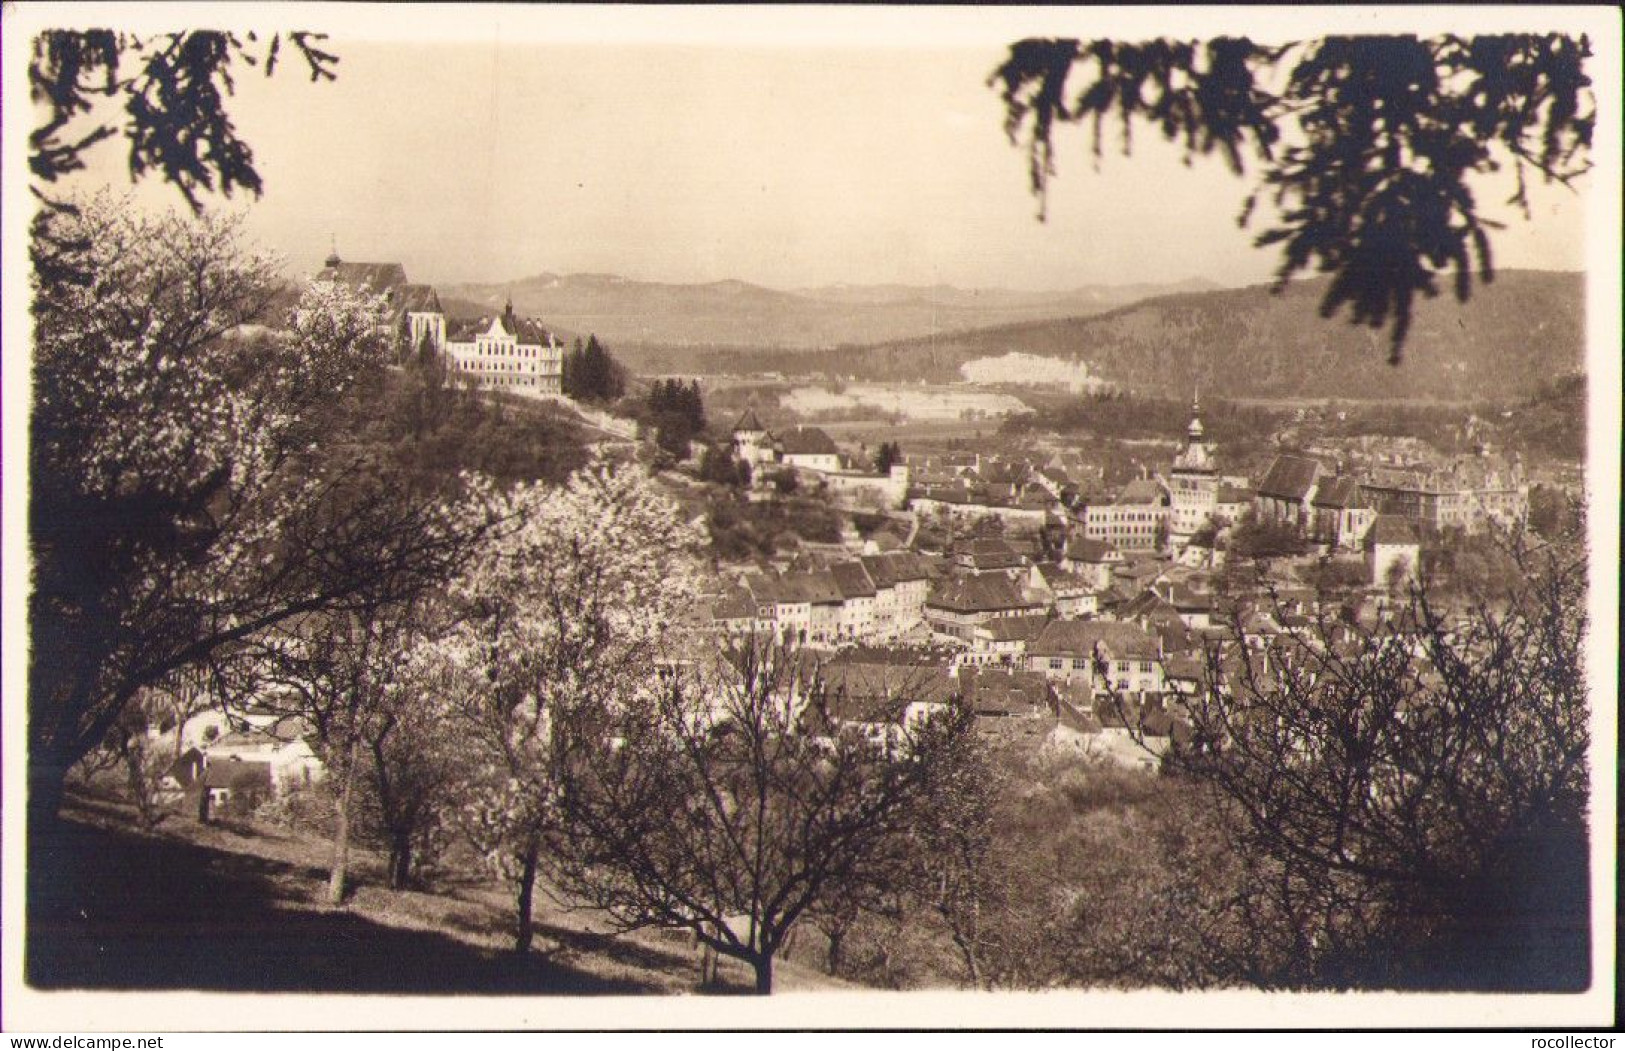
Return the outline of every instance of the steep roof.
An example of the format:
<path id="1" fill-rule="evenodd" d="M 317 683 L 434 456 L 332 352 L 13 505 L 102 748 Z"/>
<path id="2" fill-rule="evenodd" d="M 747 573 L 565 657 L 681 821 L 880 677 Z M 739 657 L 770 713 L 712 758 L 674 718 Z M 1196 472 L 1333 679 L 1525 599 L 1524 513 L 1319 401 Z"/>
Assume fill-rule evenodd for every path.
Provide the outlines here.
<path id="1" fill-rule="evenodd" d="M 754 619 L 757 612 L 756 604 L 750 592 L 742 587 L 735 587 L 727 590 L 713 602 L 712 615 L 716 620 L 729 620 Z"/>
<path id="2" fill-rule="evenodd" d="M 1353 478 L 1342 476 L 1320 481 L 1311 504 L 1316 507 L 1342 509 L 1368 508 L 1370 504 L 1363 496 L 1360 484 Z"/>
<path id="3" fill-rule="evenodd" d="M 786 574 L 778 580 L 781 602 L 824 604 L 840 603 L 843 599 L 842 591 L 829 571 L 813 571 Z"/>
<path id="4" fill-rule="evenodd" d="M 778 437 L 782 452 L 786 455 L 838 455 L 838 447 L 823 429 L 798 426 L 785 432 Z"/>
<path id="5" fill-rule="evenodd" d="M 548 330 L 536 319 L 507 312 L 500 315 L 485 315 L 475 319 L 458 319 L 448 326 L 447 341 L 466 342 L 489 331 L 494 323 L 520 344 L 547 345 L 553 338 Z"/>
<path id="6" fill-rule="evenodd" d="M 733 427 L 732 433 L 747 432 L 765 432 L 766 428 L 762 426 L 758 418 L 752 409 L 747 408 Z"/>
<path id="7" fill-rule="evenodd" d="M 965 667 L 959 672 L 960 687 L 978 716 L 1026 716 L 1047 714 L 1050 704 L 1049 683 L 1041 673 Z"/>
<path id="8" fill-rule="evenodd" d="M 1292 501 L 1302 501 L 1314 485 L 1320 470 L 1319 462 L 1311 458 L 1285 454 L 1276 457 L 1257 487 L 1258 495 Z"/>
<path id="9" fill-rule="evenodd" d="M 862 555 L 859 560 L 877 587 L 891 587 L 899 583 L 926 580 L 932 576 L 929 567 L 923 558 L 913 552 L 898 551 L 877 555 Z"/>
<path id="10" fill-rule="evenodd" d="M 1024 560 L 1021 554 L 1010 544 L 1001 538 L 978 538 L 959 544 L 956 557 L 979 569 L 1006 569 L 1022 565 Z"/>
<path id="11" fill-rule="evenodd" d="M 272 785 L 271 768 L 268 762 L 241 760 L 220 760 L 206 767 L 200 779 L 206 788 L 224 788 L 238 791 L 257 788 L 269 791 Z"/>
<path id="12" fill-rule="evenodd" d="M 1056 620 L 1049 623 L 1036 641 L 1028 645 L 1028 654 L 1039 656 L 1091 656 L 1097 645 L 1104 647 L 1114 659 L 1158 659 L 1156 638 L 1134 624 L 1110 621 Z"/>
<path id="13" fill-rule="evenodd" d="M 1081 537 L 1074 537 L 1068 541 L 1066 548 L 1066 558 L 1073 561 L 1095 564 L 1121 560 L 1121 556 L 1114 545 L 1109 542 Z"/>
<path id="14" fill-rule="evenodd" d="M 1166 489 L 1155 479 L 1136 479 L 1131 481 L 1122 488 L 1115 502 L 1120 505 L 1132 505 L 1159 504 L 1167 498 Z"/>
<path id="15" fill-rule="evenodd" d="M 400 300 L 399 307 L 404 313 L 443 313 L 437 294 L 432 286 L 425 284 L 406 284 L 401 287 L 399 292 Z"/>
<path id="16" fill-rule="evenodd" d="M 889 721 L 901 714 L 899 708 L 913 702 L 947 703 L 960 693 L 959 683 L 943 667 L 848 661 L 825 666 L 820 674 L 831 707 L 839 717 L 864 721 Z"/>
<path id="17" fill-rule="evenodd" d="M 1092 590 L 1089 581 L 1078 575 L 1067 571 L 1053 563 L 1039 563 L 1036 567 L 1046 586 L 1056 592 L 1086 592 Z"/>
<path id="18" fill-rule="evenodd" d="M 317 274 L 317 280 L 334 282 L 357 288 L 368 288 L 375 294 L 390 292 L 408 284 L 404 268 L 400 263 L 388 262 L 383 263 L 347 262 L 334 258 Z"/>
<path id="19" fill-rule="evenodd" d="M 830 567 L 830 573 L 844 598 L 873 597 L 876 593 L 876 586 L 861 561 L 849 561 L 836 564 Z"/>
<path id="20" fill-rule="evenodd" d="M 1365 539 L 1368 548 L 1379 544 L 1386 545 L 1418 545 L 1419 541 L 1415 528 L 1409 520 L 1399 516 L 1384 514 L 1376 517 Z"/>
<path id="21" fill-rule="evenodd" d="M 960 613 L 990 612 L 1033 607 L 1037 604 L 1029 601 L 1013 581 L 1001 574 L 984 574 L 942 581 L 932 587 L 927 603 L 928 606 Z"/>
<path id="22" fill-rule="evenodd" d="M 985 632 L 993 642 L 1011 642 L 1020 641 L 1030 643 L 1038 637 L 1049 620 L 1048 614 L 1032 614 L 992 618 L 980 627 L 977 631 Z"/>

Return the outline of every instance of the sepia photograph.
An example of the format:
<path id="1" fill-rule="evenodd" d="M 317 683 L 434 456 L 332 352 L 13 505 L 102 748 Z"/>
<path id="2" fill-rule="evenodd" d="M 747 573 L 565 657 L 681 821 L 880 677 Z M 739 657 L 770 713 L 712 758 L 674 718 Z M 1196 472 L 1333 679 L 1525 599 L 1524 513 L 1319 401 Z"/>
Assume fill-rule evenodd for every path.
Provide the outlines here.
<path id="1" fill-rule="evenodd" d="M 1015 7 L 5 3 L 4 42 L 4 1028 L 9 1031 L 1524 1028 L 1570 1030 L 1615 1025 L 1621 331 L 1619 11 L 1592 7 L 1034 8 Z"/>

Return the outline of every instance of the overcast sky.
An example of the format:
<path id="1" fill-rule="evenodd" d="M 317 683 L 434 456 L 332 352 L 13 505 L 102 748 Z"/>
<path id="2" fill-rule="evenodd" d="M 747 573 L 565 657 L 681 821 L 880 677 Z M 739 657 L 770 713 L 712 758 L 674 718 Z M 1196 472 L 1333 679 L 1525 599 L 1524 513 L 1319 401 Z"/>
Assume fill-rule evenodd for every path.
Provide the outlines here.
<path id="1" fill-rule="evenodd" d="M 1081 129 L 1065 128 L 1046 224 L 1026 184 L 1025 154 L 1005 139 L 998 94 L 985 83 L 1019 26 L 971 10 L 905 20 L 895 9 L 871 25 L 850 9 L 840 15 L 856 32 L 809 33 L 808 12 L 775 23 L 743 18 L 716 32 L 687 31 L 693 22 L 617 19 L 613 12 L 475 11 L 432 25 L 413 9 L 383 9 L 367 22 L 343 24 L 328 45 L 341 56 L 337 82 L 310 84 L 290 64 L 273 80 L 243 76 L 231 109 L 265 180 L 266 194 L 249 210 L 251 231 L 301 273 L 316 267 L 333 241 L 345 259 L 403 262 L 414 281 L 510 280 L 541 272 L 595 271 L 676 282 L 740 279 L 785 288 L 846 281 L 1033 288 L 1205 278 L 1232 285 L 1268 280 L 1277 254 L 1255 248 L 1234 221 L 1248 186 L 1213 158 L 1186 169 L 1156 135 L 1137 135 L 1132 158 L 1109 151 L 1096 172 Z M 1537 224 L 1514 223 L 1496 242 L 1497 265 L 1578 269 L 1583 263 L 1583 203 L 1565 190 L 1537 192 Z M 92 177 L 127 186 L 120 148 L 101 146 Z M 173 190 L 147 185 L 142 201 L 177 203 Z M 1076 33 L 1113 32 L 1117 21 L 1073 26 Z M 1505 183 L 1480 193 L 1486 204 L 1506 197 Z M 1515 221 L 1513 210 L 1493 205 L 1488 213 Z"/>

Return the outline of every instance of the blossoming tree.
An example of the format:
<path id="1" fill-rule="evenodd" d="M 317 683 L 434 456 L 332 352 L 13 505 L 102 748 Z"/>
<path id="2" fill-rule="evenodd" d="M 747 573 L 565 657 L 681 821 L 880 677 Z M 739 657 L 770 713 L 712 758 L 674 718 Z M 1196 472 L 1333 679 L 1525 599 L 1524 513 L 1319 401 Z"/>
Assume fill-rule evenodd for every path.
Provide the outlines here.
<path id="1" fill-rule="evenodd" d="M 31 648 L 29 692 L 29 810 L 38 819 L 55 818 L 67 769 L 103 741 L 137 693 L 273 625 L 317 611 L 342 608 L 364 588 L 383 597 L 408 594 L 443 574 L 458 545 L 427 501 L 402 500 L 383 469 L 347 441 L 348 426 L 384 365 L 375 301 L 333 285 L 313 285 L 284 313 L 273 261 L 246 248 L 234 219 L 153 217 L 101 197 L 46 217 L 51 251 L 65 264 L 33 273 L 35 335 L 30 453 Z"/>
<path id="2" fill-rule="evenodd" d="M 608 724 L 609 714 L 631 687 L 656 675 L 660 657 L 673 645 L 698 593 L 695 555 L 704 539 L 640 468 L 584 468 L 562 489 L 527 484 L 495 497 L 495 518 L 508 524 L 472 558 L 449 591 L 460 613 L 457 625 L 433 643 L 441 670 L 441 698 L 464 753 L 464 827 L 495 871 L 513 885 L 517 903 L 516 952 L 527 952 L 533 936 L 532 904 L 541 856 L 558 824 L 561 778 L 583 743 Z"/>

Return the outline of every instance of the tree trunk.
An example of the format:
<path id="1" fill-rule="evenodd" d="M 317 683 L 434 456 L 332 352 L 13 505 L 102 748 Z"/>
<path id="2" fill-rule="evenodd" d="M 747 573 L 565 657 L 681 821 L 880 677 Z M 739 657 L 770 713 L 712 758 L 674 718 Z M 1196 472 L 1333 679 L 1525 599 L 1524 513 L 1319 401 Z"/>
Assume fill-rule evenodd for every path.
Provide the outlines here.
<path id="1" fill-rule="evenodd" d="M 539 843 L 532 842 L 527 848 L 523 861 L 518 897 L 518 926 L 515 947 L 515 953 L 522 955 L 528 953 L 533 939 L 533 928 L 532 905 L 535 880 L 539 857 Z"/>
<path id="2" fill-rule="evenodd" d="M 828 945 L 826 960 L 827 973 L 832 976 L 838 975 L 843 961 L 843 948 L 846 931 L 844 926 L 827 931 Z"/>
<path id="3" fill-rule="evenodd" d="M 344 780 L 334 837 L 334 854 L 328 889 L 328 902 L 335 906 L 343 904 L 347 876 L 350 824 L 355 779 L 354 766 L 356 741 L 353 735 L 348 745 Z"/>
<path id="4" fill-rule="evenodd" d="M 389 865 L 389 887 L 393 890 L 405 889 L 409 880 L 411 865 L 411 833 L 397 833 L 392 836 Z"/>
<path id="5" fill-rule="evenodd" d="M 764 953 L 751 960 L 755 973 L 755 994 L 760 995 L 771 995 L 772 989 L 773 953 Z"/>
<path id="6" fill-rule="evenodd" d="M 29 757 L 27 764 L 28 793 L 26 808 L 30 834 L 53 831 L 58 825 L 59 814 L 65 791 L 65 778 L 72 761 L 63 761 L 49 754 L 50 749 L 37 747 Z"/>

